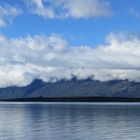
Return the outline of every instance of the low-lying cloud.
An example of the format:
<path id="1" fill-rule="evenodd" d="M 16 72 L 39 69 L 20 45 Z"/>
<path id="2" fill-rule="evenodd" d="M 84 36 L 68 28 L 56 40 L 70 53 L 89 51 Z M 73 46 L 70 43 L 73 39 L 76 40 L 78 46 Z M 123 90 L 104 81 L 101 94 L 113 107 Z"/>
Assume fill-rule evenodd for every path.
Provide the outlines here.
<path id="1" fill-rule="evenodd" d="M 120 35 L 112 34 L 108 35 L 106 43 L 95 48 L 88 46 L 70 46 L 68 42 L 60 36 L 55 34 L 48 36 L 40 35 L 23 37 L 21 38 L 8 38 L 2 35 L 0 37 L 0 87 L 4 87 L 16 85 L 17 86 L 22 86 L 27 85 L 35 79 L 41 79 L 46 82 L 59 80 L 62 79 L 71 79 L 74 75 L 79 79 L 85 79 L 89 77 L 94 79 L 103 81 L 107 80 L 118 79 L 127 79 L 133 81 L 140 81 L 140 62 L 139 64 L 140 56 L 140 38 L 133 36 Z"/>

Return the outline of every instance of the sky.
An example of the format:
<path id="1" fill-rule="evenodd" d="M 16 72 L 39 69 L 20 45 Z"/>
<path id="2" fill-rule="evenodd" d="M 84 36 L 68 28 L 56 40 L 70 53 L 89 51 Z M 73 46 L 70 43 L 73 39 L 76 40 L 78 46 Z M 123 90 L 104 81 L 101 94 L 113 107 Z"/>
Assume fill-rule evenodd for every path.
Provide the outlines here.
<path id="1" fill-rule="evenodd" d="M 92 77 L 98 80 L 127 79 L 133 81 L 140 81 L 140 71 L 139 73 L 140 66 L 139 62 L 140 56 L 140 1 L 138 0 L 113 0 L 0 0 L 0 87 L 4 87 L 16 85 L 17 86 L 23 86 L 31 83 L 34 79 L 39 78 L 46 82 L 51 81 L 56 81 L 62 79 L 70 79 L 74 75 L 80 79 L 84 79 L 88 77 Z"/>

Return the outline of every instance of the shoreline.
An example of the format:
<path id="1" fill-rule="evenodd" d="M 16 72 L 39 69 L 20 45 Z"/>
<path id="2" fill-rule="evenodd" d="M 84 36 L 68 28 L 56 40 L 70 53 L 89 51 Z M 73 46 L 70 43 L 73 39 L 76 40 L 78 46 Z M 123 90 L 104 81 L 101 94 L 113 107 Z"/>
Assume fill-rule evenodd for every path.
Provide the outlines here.
<path id="1" fill-rule="evenodd" d="M 0 102 L 140 102 L 140 98 L 136 98 L 122 97 L 31 97 L 29 98 L 22 98 L 6 99 L 0 99 Z"/>

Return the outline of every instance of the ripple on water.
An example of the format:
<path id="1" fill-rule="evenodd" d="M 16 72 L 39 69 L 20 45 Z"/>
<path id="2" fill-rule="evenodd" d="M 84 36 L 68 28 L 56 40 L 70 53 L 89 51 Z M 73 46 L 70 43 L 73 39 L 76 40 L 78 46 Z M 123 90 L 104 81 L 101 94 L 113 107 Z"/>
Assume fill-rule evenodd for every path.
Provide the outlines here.
<path id="1" fill-rule="evenodd" d="M 58 139 L 69 140 L 119 140 L 121 139 L 126 140 L 139 140 L 140 136 L 139 129 L 140 131 L 140 104 L 116 103 L 61 103 L 4 103 L 0 103 L 0 139 L 3 140 L 39 140 L 37 139 L 44 140 L 54 140 Z"/>

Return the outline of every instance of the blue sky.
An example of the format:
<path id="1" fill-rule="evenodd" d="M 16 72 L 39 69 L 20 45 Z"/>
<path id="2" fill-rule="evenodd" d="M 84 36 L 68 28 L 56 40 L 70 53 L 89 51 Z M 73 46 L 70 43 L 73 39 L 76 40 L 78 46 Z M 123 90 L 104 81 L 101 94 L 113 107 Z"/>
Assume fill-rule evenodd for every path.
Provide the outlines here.
<path id="1" fill-rule="evenodd" d="M 38 34 L 49 35 L 52 33 L 56 33 L 61 35 L 65 37 L 72 45 L 89 45 L 94 47 L 98 44 L 102 44 L 105 40 L 106 36 L 111 32 L 126 32 L 130 33 L 139 34 L 140 30 L 139 26 L 140 24 L 140 15 L 139 17 L 140 11 L 139 12 L 140 6 L 140 1 L 138 0 L 122 0 L 109 0 L 105 0 L 105 2 L 108 2 L 111 10 L 112 14 L 111 16 L 100 17 L 94 17 L 82 18 L 82 17 L 77 19 L 70 17 L 62 19 L 58 19 L 54 18 L 53 19 L 45 18 L 36 14 L 32 14 L 30 11 L 31 7 L 27 6 L 27 0 L 1 0 L 0 5 L 6 5 L 15 6 L 20 9 L 22 10 L 22 14 L 14 18 L 11 24 L 1 28 L 1 34 L 3 34 L 9 37 L 22 37 L 28 35 L 34 35 Z M 42 1 L 47 8 L 47 0 L 46 1 Z"/>
<path id="2" fill-rule="evenodd" d="M 0 87 L 4 87 L 16 85 L 17 86 L 24 86 L 30 84 L 35 79 L 41 79 L 46 82 L 59 80 L 62 79 L 71 79 L 73 75 L 80 79 L 85 79 L 89 77 L 94 79 L 103 81 L 117 79 L 135 81 L 140 82 L 140 37 L 140 0 L 63 0 L 0 0 Z"/>

